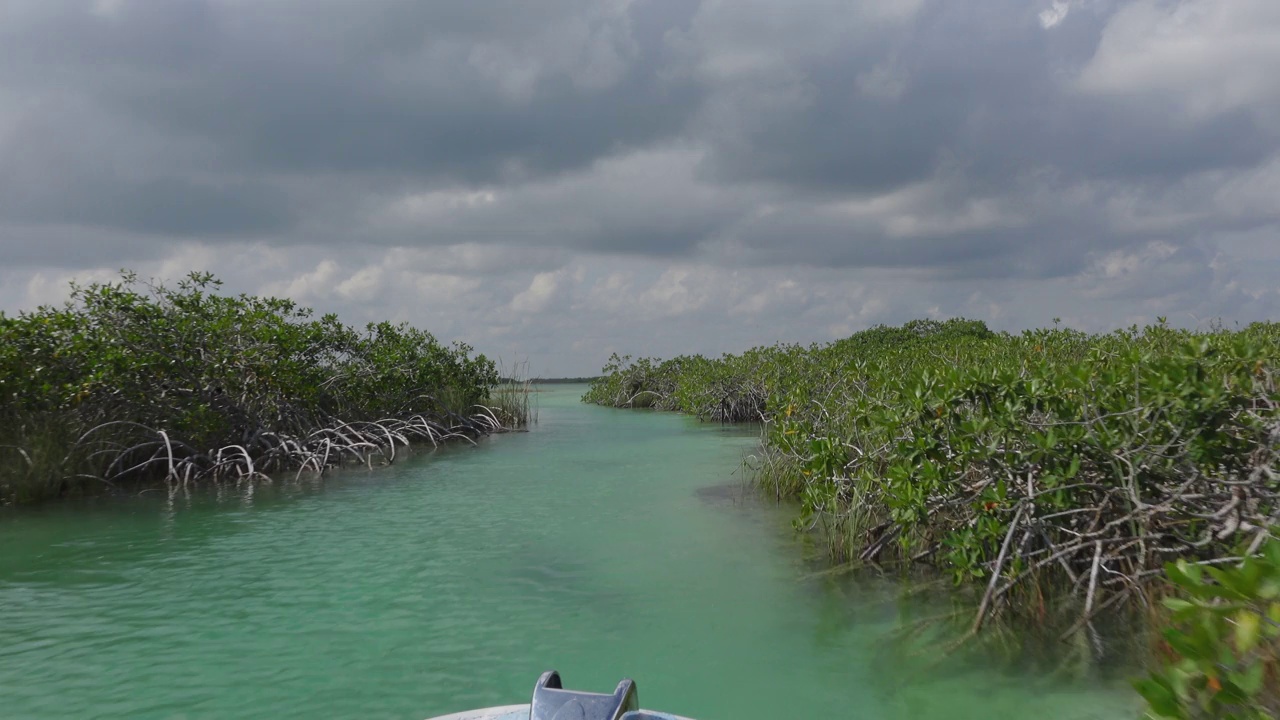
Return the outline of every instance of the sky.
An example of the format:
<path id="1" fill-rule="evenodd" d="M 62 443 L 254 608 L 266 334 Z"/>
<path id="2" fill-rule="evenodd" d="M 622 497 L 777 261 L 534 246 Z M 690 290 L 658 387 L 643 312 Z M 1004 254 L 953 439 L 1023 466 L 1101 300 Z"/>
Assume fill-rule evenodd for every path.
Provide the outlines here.
<path id="1" fill-rule="evenodd" d="M 122 268 L 170 282 L 193 270 L 214 272 L 230 291 L 287 296 L 356 324 L 386 319 L 411 323 L 538 375 L 594 375 L 612 352 L 636 355 L 737 352 L 757 344 L 828 341 L 877 324 L 963 316 L 1012 332 L 1055 322 L 1095 332 L 1157 320 L 1195 328 L 1280 317 L 1280 1 L 1258 0 L 469 0 L 0 0 L 0 310 L 10 313 L 65 299 L 69 280 L 111 280 Z"/>

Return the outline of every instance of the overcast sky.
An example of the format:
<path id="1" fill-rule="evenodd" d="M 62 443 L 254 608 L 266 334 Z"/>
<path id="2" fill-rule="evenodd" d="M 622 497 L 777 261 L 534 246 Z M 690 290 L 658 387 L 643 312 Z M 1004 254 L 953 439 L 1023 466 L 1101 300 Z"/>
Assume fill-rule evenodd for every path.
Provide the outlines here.
<path id="1" fill-rule="evenodd" d="M 235 291 L 286 295 L 351 321 L 404 320 L 545 375 L 595 373 L 611 351 L 636 354 L 718 353 L 776 341 L 826 341 L 878 323 L 964 315 L 1010 331 L 1062 321 L 1086 330 L 1105 330 L 1162 317 L 1187 326 L 1280 319 L 1280 6 L 1275 0 L 463 0 L 444 2 L 346 0 L 0 0 L 0 310 L 12 311 L 62 299 L 69 279 L 106 279 L 125 266 L 149 277 L 174 279 L 193 269 L 214 271 Z"/>

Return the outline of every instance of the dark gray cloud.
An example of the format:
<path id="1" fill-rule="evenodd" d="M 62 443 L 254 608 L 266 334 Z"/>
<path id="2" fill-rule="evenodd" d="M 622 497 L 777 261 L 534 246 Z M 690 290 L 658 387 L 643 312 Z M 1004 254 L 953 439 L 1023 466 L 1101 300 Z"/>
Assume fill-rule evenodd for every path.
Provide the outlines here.
<path id="1" fill-rule="evenodd" d="M 601 286 L 660 317 L 690 317 L 713 306 L 689 276 L 614 277 L 645 258 L 697 270 L 748 307 L 771 307 L 811 323 L 811 334 L 955 305 L 1003 322 L 1029 321 L 1078 295 L 1116 323 L 1155 310 L 1257 317 L 1275 306 L 1265 279 L 1280 271 L 1274 252 L 1250 263 L 1280 228 L 1280 90 L 1269 69 L 1280 65 L 1280 5 L 1271 0 L 867 0 L 860 2 L 745 0 L 567 0 L 446 3 L 320 0 L 11 0 L 0 5 L 0 269 L 41 268 L 42 277 L 147 261 L 166 271 L 212 247 L 256 247 L 275 258 L 278 287 L 353 307 L 381 307 L 374 278 L 426 276 L 492 309 L 472 318 L 500 335 L 512 308 L 564 309 Z M 871 271 L 897 275 L 935 288 L 906 299 L 864 277 Z M 1037 282 L 1047 287 L 1039 315 L 1008 311 Z M 717 274 L 742 272 L 775 289 L 753 295 Z M 800 297 L 781 278 L 799 272 L 823 289 Z M 44 297 L 39 284 L 0 295 Z M 832 272 L 865 289 L 849 296 Z"/>
<path id="2" fill-rule="evenodd" d="M 645 5 L 649 46 L 641 46 L 631 31 L 630 12 L 594 2 L 512 3 L 338 3 L 280 2 L 248 4 L 193 0 L 175 3 L 125 1 L 105 4 L 96 16 L 84 2 L 52 2 L 0 35 L 9 50 L 11 81 L 38 89 L 46 78 L 62 77 L 83 97 L 146 128 L 216 146 L 221 168 L 257 172 L 401 173 L 429 182 L 484 182 L 564 171 L 623 148 L 643 145 L 677 133 L 698 104 L 698 88 L 662 78 L 661 18 Z"/>

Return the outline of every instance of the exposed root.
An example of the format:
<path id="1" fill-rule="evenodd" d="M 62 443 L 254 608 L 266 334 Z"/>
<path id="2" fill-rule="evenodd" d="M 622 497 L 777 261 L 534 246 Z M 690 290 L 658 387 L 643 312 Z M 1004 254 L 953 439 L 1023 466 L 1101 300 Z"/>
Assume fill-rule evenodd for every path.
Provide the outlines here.
<path id="1" fill-rule="evenodd" d="M 207 480 L 269 478 L 269 473 L 294 470 L 296 478 L 309 471 L 321 474 L 348 461 L 372 467 L 376 457 L 386 464 L 395 463 L 397 447 L 429 442 L 434 448 L 448 441 L 463 441 L 474 445 L 479 437 L 508 430 L 491 409 L 478 406 L 482 409 L 470 418 L 450 413 L 445 424 L 421 414 L 372 421 L 346 422 L 336 420 L 303 436 L 265 430 L 255 432 L 245 444 L 233 444 L 203 452 L 175 439 L 166 431 L 131 422 L 110 422 L 97 425 L 79 438 L 76 449 L 93 458 L 104 458 L 105 471 L 100 479 L 111 484 L 126 478 L 147 476 L 182 485 Z M 132 438 L 128 445 L 116 439 L 123 434 Z"/>

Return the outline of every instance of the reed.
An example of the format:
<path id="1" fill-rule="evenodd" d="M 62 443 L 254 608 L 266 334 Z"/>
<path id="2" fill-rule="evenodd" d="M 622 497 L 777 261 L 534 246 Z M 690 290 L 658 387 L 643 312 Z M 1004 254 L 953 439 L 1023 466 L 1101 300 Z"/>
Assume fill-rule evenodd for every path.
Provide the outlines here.
<path id="1" fill-rule="evenodd" d="M 538 409 L 536 403 L 536 389 L 533 381 L 529 379 L 527 362 L 517 363 L 510 374 L 500 371 L 501 380 L 490 390 L 489 398 L 484 403 L 484 409 L 500 420 L 501 426 L 505 429 L 526 429 L 537 422 Z"/>

